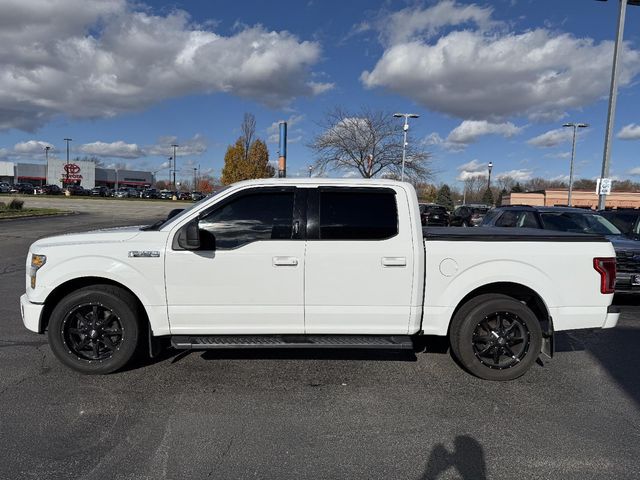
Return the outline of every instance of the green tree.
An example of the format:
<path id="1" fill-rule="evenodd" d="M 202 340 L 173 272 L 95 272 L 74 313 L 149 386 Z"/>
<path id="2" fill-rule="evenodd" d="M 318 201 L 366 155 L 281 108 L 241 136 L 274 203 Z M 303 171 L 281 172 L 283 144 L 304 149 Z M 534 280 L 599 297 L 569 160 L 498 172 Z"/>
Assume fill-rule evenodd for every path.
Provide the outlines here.
<path id="1" fill-rule="evenodd" d="M 505 197 L 508 193 L 506 189 L 507 188 L 503 188 L 500 193 L 498 197 L 498 199 L 496 203 L 497 206 L 501 206 L 503 201 L 504 195 Z"/>
<path id="2" fill-rule="evenodd" d="M 482 203 L 486 204 L 487 205 L 493 205 L 494 203 L 494 198 L 493 193 L 490 188 L 487 188 L 484 193 L 482 197 Z"/>
<path id="3" fill-rule="evenodd" d="M 523 191 L 523 189 L 520 183 L 519 182 L 515 182 L 517 183 L 511 188 L 511 193 L 522 193 Z"/>
<path id="4" fill-rule="evenodd" d="M 451 190 L 447 184 L 443 184 L 438 191 L 436 197 L 436 203 L 445 206 L 449 211 L 453 210 L 454 206 Z"/>

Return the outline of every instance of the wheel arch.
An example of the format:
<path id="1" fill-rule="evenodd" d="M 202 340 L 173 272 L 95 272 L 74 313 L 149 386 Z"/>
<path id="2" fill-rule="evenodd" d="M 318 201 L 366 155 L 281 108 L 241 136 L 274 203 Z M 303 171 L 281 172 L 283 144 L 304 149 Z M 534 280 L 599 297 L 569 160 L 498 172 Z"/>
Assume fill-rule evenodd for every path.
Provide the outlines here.
<path id="1" fill-rule="evenodd" d="M 502 294 L 513 298 L 523 303 L 530 308 L 540 323 L 543 333 L 545 337 L 553 335 L 553 321 L 546 303 L 542 297 L 533 289 L 525 285 L 514 282 L 496 282 L 481 286 L 470 292 L 458 302 L 450 318 L 447 335 L 449 335 L 453 320 L 460 309 L 463 306 L 472 299 L 483 294 Z"/>
<path id="2" fill-rule="evenodd" d="M 139 319 L 142 327 L 148 330 L 149 326 L 149 314 L 137 294 L 123 284 L 114 280 L 102 277 L 88 276 L 90 277 L 80 277 L 65 281 L 50 292 L 45 301 L 40 320 L 40 333 L 44 333 L 48 326 L 51 313 L 60 300 L 70 293 L 81 288 L 92 286 L 107 285 L 117 287 L 129 293 L 135 299 L 138 309 L 144 317 Z"/>

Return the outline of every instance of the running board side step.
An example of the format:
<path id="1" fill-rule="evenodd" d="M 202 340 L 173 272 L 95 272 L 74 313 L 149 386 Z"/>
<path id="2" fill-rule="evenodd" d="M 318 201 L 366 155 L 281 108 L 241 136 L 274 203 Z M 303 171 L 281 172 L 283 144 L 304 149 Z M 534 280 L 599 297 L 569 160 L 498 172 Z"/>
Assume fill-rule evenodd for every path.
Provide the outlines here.
<path id="1" fill-rule="evenodd" d="M 216 349 L 269 348 L 275 349 L 290 348 L 362 349 L 386 349 L 409 350 L 414 348 L 411 337 L 407 335 L 392 336 L 376 335 L 292 335 L 210 335 L 204 336 L 182 335 L 175 335 L 171 337 L 171 345 L 177 349 Z"/>

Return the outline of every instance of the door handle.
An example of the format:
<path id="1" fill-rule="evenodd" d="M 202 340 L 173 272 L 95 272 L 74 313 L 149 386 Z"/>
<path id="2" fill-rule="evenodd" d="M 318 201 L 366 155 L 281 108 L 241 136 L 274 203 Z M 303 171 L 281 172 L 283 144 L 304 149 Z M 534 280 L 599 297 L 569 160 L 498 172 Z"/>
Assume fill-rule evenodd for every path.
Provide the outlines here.
<path id="1" fill-rule="evenodd" d="M 382 265 L 388 267 L 402 267 L 406 266 L 407 262 L 406 261 L 406 257 L 382 257 Z"/>
<path id="2" fill-rule="evenodd" d="M 272 262 L 272 263 L 274 267 L 279 266 L 297 266 L 298 264 L 298 259 L 294 257 L 288 257 L 276 256 L 278 257 L 273 257 Z"/>

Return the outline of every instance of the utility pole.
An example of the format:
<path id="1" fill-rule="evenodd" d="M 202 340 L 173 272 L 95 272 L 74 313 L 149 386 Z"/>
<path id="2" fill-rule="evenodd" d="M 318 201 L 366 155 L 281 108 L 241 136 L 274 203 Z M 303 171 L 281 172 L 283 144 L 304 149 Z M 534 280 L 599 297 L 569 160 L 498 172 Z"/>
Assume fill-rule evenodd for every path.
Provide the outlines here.
<path id="1" fill-rule="evenodd" d="M 573 128 L 572 150 L 570 164 L 569 184 L 568 195 L 568 201 L 567 203 L 570 208 L 572 205 L 573 173 L 576 144 L 576 134 L 578 128 L 585 128 L 590 125 L 583 123 L 565 123 L 562 127 L 569 127 Z"/>
<path id="2" fill-rule="evenodd" d="M 192 191 L 196 191 L 197 189 L 197 182 L 196 184 L 197 178 L 196 174 L 197 172 L 197 167 L 194 167 L 193 170 L 193 186 Z"/>
<path id="3" fill-rule="evenodd" d="M 176 154 L 177 156 L 176 150 L 179 145 L 177 144 L 172 144 L 173 150 L 173 185 L 172 189 L 175 190 L 176 186 L 176 177 L 177 163 L 177 159 Z"/>
<path id="4" fill-rule="evenodd" d="M 601 172 L 601 179 L 609 177 L 610 173 L 611 142 L 612 142 L 615 113 L 617 101 L 618 79 L 620 51 L 622 47 L 627 3 L 640 7 L 640 1 L 636 0 L 619 0 L 619 9 L 617 29 L 614 51 L 611 79 L 609 101 L 605 138 L 602 167 Z M 598 208 L 601 210 L 605 209 L 606 195 L 599 193 Z M 603 2 L 608 0 L 599 0 Z"/>
<path id="5" fill-rule="evenodd" d="M 419 118 L 419 114 L 396 113 L 392 116 L 399 118 L 404 117 L 403 134 L 402 164 L 401 173 L 401 181 L 404 181 L 404 175 L 406 155 L 407 139 L 407 133 L 409 129 L 408 118 Z"/>
<path id="6" fill-rule="evenodd" d="M 491 175 L 493 166 L 493 162 L 489 162 L 488 167 L 488 180 L 487 189 L 489 190 L 491 186 Z"/>
<path id="7" fill-rule="evenodd" d="M 49 162 L 48 155 L 49 151 L 51 148 L 51 146 L 44 146 L 46 164 L 45 169 L 45 184 L 49 183 L 48 182 L 48 167 Z"/>
<path id="8" fill-rule="evenodd" d="M 68 168 L 69 162 L 69 142 L 73 141 L 72 140 L 71 138 L 65 138 L 64 140 L 66 143 L 66 162 L 67 168 L 65 169 L 66 177 L 66 184 L 68 187 L 69 181 L 69 166 Z"/>

